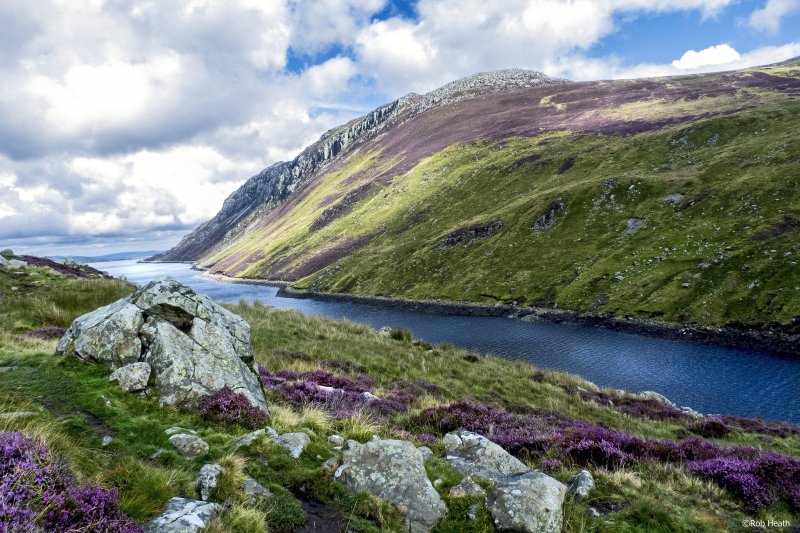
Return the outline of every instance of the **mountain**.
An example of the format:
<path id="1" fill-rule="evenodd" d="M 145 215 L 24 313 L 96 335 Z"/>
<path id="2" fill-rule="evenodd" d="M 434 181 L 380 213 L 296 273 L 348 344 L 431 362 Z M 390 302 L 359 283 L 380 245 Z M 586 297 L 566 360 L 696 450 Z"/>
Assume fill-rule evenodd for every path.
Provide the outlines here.
<path id="1" fill-rule="evenodd" d="M 425 95 L 408 95 L 329 132 L 290 162 L 277 163 L 249 180 L 226 200 L 220 213 L 154 260 L 192 260 L 213 272 L 239 277 L 292 281 L 296 287 L 331 292 L 555 307 L 595 315 L 627 316 L 716 325 L 778 323 L 795 332 L 800 326 L 800 266 L 800 143 L 800 60 L 733 72 L 661 78 L 574 83 L 519 69 L 484 73 L 459 80 Z"/>
<path id="2" fill-rule="evenodd" d="M 71 260 L 80 263 L 90 263 L 116 261 L 143 258 L 155 255 L 161 252 L 153 249 L 148 251 L 133 251 L 112 253 L 98 256 L 48 256 L 49 259 L 60 261 Z"/>

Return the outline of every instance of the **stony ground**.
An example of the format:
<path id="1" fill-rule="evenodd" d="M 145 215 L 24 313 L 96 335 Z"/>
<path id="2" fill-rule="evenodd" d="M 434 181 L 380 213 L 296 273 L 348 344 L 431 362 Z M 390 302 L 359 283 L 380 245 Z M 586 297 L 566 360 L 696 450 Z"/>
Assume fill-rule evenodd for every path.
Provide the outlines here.
<path id="1" fill-rule="evenodd" d="M 104 489 L 116 489 L 119 512 L 143 525 L 181 498 L 198 499 L 203 488 L 196 483 L 204 464 L 219 464 L 226 472 L 213 490 L 213 498 L 230 509 L 210 524 L 208 531 L 263 531 L 311 530 L 322 523 L 357 531 L 401 530 L 405 520 L 395 508 L 365 493 L 352 494 L 332 466 L 342 442 L 334 436 L 365 443 L 377 438 L 407 441 L 432 450 L 423 467 L 435 493 L 425 497 L 443 500 L 449 514 L 434 527 L 438 531 L 492 531 L 492 519 L 483 496 L 459 496 L 455 488 L 474 490 L 457 464 L 445 459 L 446 433 L 462 429 L 485 435 L 516 457 L 525 468 L 540 468 L 564 484 L 583 468 L 591 472 L 597 485 L 582 501 L 568 498 L 564 506 L 563 531 L 701 531 L 738 530 L 744 519 L 800 520 L 800 427 L 731 417 L 704 417 L 647 397 L 602 390 L 579 378 L 453 348 L 416 342 L 401 330 L 381 332 L 353 323 L 321 319 L 259 305 L 240 304 L 229 308 L 250 322 L 255 357 L 271 409 L 269 424 L 280 437 L 265 431 L 250 442 L 236 441 L 256 429 L 249 420 L 220 418 L 215 410 L 195 414 L 159 407 L 157 397 L 127 392 L 108 380 L 108 369 L 53 355 L 57 338 L 76 316 L 129 294 L 134 287 L 116 280 L 71 278 L 41 267 L 0 269 L 0 432 L 42 440 L 83 487 L 109 498 Z M 254 482 L 271 493 L 267 499 L 250 500 Z M 191 437 L 202 439 L 209 447 L 205 452 Z M 321 393 L 323 386 L 339 391 L 333 396 Z M 305 444 L 300 453 L 292 453 L 298 440 Z"/>

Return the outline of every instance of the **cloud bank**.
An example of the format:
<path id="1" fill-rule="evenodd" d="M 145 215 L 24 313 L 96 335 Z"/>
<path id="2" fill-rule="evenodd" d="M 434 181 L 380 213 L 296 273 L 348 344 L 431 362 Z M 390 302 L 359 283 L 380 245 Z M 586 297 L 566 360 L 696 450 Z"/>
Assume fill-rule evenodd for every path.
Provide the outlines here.
<path id="1" fill-rule="evenodd" d="M 688 47 L 671 59 L 646 62 L 627 60 L 623 50 L 597 55 L 594 48 L 643 18 L 682 14 L 698 21 L 717 20 L 737 4 L 732 0 L 528 0 L 423 0 L 409 5 L 379 0 L 261 0 L 160 2 L 156 1 L 51 0 L 33 3 L 0 0 L 0 69 L 0 242 L 39 252 L 73 246 L 76 253 L 170 246 L 185 232 L 215 214 L 225 198 L 247 178 L 275 161 L 290 159 L 325 130 L 410 91 L 423 92 L 473 72 L 518 66 L 578 80 L 677 74 L 739 68 L 800 56 L 800 43 L 789 41 L 741 50 L 723 39 L 696 50 Z M 729 31 L 775 34 L 798 7 L 798 0 L 767 0 Z"/>

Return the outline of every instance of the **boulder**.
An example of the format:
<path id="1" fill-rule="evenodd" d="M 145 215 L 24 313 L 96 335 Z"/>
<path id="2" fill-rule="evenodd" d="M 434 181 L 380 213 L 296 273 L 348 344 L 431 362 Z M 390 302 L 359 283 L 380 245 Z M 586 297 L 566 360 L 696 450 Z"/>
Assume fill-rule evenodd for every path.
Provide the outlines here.
<path id="1" fill-rule="evenodd" d="M 449 495 L 452 498 L 482 496 L 486 496 L 486 491 L 469 476 L 466 476 L 461 482 L 451 488 Z"/>
<path id="2" fill-rule="evenodd" d="M 496 444 L 481 435 L 467 431 L 447 433 L 443 440 L 446 451 L 446 459 L 454 468 L 460 472 L 490 481 L 501 482 L 512 476 L 528 472 L 530 468 Z"/>
<path id="3" fill-rule="evenodd" d="M 57 352 L 63 355 L 73 355 L 88 363 L 102 364 L 115 370 L 133 363 L 148 363 L 152 369 L 154 382 L 159 389 L 160 404 L 192 409 L 204 397 L 226 387 L 244 395 L 254 406 L 268 413 L 267 403 L 257 376 L 249 365 L 253 359 L 249 326 L 243 319 L 220 306 L 205 296 L 196 294 L 192 289 L 169 278 L 161 278 L 142 287 L 129 296 L 77 318 L 58 343 Z"/>
<path id="4" fill-rule="evenodd" d="M 265 429 L 260 429 L 247 434 L 246 434 L 241 437 L 237 438 L 233 443 L 233 447 L 234 451 L 238 448 L 248 446 L 254 443 L 259 438 L 267 433 Z M 272 431 L 269 436 L 277 436 L 277 433 L 272 434 Z"/>
<path id="5" fill-rule="evenodd" d="M 580 501 L 588 497 L 595 484 L 592 474 L 586 470 L 582 470 L 577 474 L 573 476 L 568 480 L 567 487 L 567 494 Z"/>
<path id="6" fill-rule="evenodd" d="M 290 456 L 294 458 L 298 458 L 309 444 L 310 444 L 311 440 L 308 435 L 302 432 L 294 432 L 277 436 L 273 436 L 273 440 L 277 445 L 282 447 L 289 451 Z"/>
<path id="7" fill-rule="evenodd" d="M 199 531 L 208 526 L 211 521 L 224 509 L 219 504 L 177 497 L 174 497 L 167 502 L 164 511 L 147 525 L 146 529 L 147 533 L 193 533 Z"/>
<path id="8" fill-rule="evenodd" d="M 4 249 L 5 250 L 0 251 L 0 257 L 14 257 L 15 255 L 12 249 L 8 248 Z"/>
<path id="9" fill-rule="evenodd" d="M 197 482 L 201 497 L 201 500 L 208 501 L 215 487 L 216 489 L 218 476 L 223 472 L 223 468 L 217 464 L 206 464 L 201 469 L 199 473 Z"/>
<path id="10" fill-rule="evenodd" d="M 343 445 L 345 441 L 344 437 L 340 436 L 341 435 L 333 434 L 335 435 L 330 435 L 328 438 L 328 442 L 329 442 L 335 446 L 341 446 Z"/>
<path id="11" fill-rule="evenodd" d="M 1 254 L 0 256 L 0 266 L 4 266 L 4 267 L 9 265 L 9 261 L 4 257 Z"/>
<path id="12" fill-rule="evenodd" d="M 209 447 L 207 443 L 198 436 L 185 433 L 178 433 L 169 437 L 169 441 L 180 455 L 186 459 L 190 460 L 204 456 L 208 453 Z"/>
<path id="13" fill-rule="evenodd" d="M 177 433 L 188 433 L 193 435 L 196 434 L 196 430 L 190 429 L 174 426 L 169 428 L 165 429 L 165 434 L 169 435 L 173 435 Z"/>
<path id="14" fill-rule="evenodd" d="M 109 378 L 111 382 L 116 381 L 124 389 L 129 392 L 137 392 L 143 390 L 147 387 L 152 371 L 150 365 L 145 362 L 138 362 L 129 364 L 119 368 L 112 373 Z"/>
<path id="15" fill-rule="evenodd" d="M 361 444 L 354 441 L 348 441 L 347 447 L 342 454 L 342 464 L 336 471 L 334 475 L 336 479 L 342 482 L 353 492 L 367 492 L 396 506 L 405 516 L 407 530 L 413 532 L 427 532 L 447 513 L 447 507 L 431 483 L 425 470 L 421 453 L 411 442 L 391 439 L 385 439 Z"/>
<path id="16" fill-rule="evenodd" d="M 514 477 L 492 491 L 487 500 L 487 507 L 498 530 L 531 533 L 559 533 L 562 528 L 563 514 L 562 507 L 567 490 L 566 486 L 557 480 L 537 470 Z"/>
<path id="17" fill-rule="evenodd" d="M 425 446 L 419 446 L 418 449 L 422 455 L 423 456 L 423 460 L 426 461 L 435 455 L 434 454 L 434 453 L 429 447 Z"/>

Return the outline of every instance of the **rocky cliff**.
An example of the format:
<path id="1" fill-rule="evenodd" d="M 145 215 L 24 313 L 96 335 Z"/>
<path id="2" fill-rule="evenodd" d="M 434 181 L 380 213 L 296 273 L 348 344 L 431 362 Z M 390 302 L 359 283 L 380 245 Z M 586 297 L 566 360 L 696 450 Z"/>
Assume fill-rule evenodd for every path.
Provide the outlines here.
<path id="1" fill-rule="evenodd" d="M 549 77 L 537 72 L 517 68 L 477 74 L 458 80 L 423 95 L 412 93 L 378 108 L 339 127 L 329 130 L 315 143 L 308 147 L 292 161 L 275 163 L 249 179 L 225 200 L 219 213 L 184 237 L 178 245 L 168 251 L 151 257 L 150 261 L 195 261 L 212 252 L 218 251 L 237 236 L 247 232 L 250 225 L 282 203 L 317 172 L 360 143 L 413 116 L 435 107 L 461 101 L 484 94 L 516 87 L 531 87 L 547 84 L 565 83 L 567 81 Z"/>

